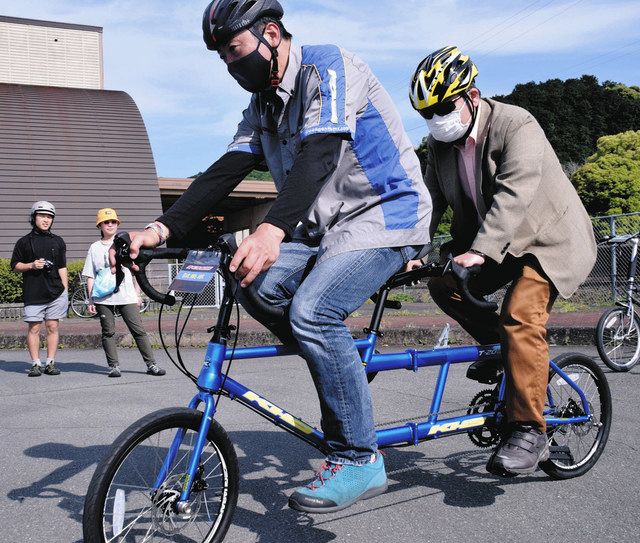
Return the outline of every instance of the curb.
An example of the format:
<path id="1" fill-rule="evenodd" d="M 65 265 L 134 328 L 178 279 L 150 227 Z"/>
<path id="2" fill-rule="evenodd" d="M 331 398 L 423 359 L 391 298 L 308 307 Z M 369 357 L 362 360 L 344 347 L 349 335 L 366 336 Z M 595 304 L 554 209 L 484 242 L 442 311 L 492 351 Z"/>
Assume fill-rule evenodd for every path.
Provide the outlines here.
<path id="1" fill-rule="evenodd" d="M 383 337 L 379 340 L 381 345 L 410 346 L 434 346 L 440 334 L 441 326 L 420 327 L 386 328 Z M 556 345 L 593 345 L 594 328 L 590 327 L 549 327 L 547 337 L 549 344 Z M 67 334 L 61 333 L 59 349 L 102 349 L 100 334 Z M 266 330 L 240 330 L 237 343 L 238 347 L 277 344 L 278 340 Z M 10 333 L 0 335 L 0 350 L 24 350 L 26 346 L 24 333 Z M 186 331 L 182 336 L 181 347 L 206 347 L 211 335 L 207 333 Z M 450 329 L 449 341 L 450 345 L 465 345 L 474 343 L 471 337 L 459 327 L 455 326 Z M 118 346 L 124 348 L 135 348 L 135 343 L 129 333 L 116 332 L 115 336 Z M 154 348 L 161 348 L 162 344 L 158 332 L 149 332 L 149 338 Z M 169 347 L 175 347 L 173 333 L 164 335 L 165 344 Z M 350 327 L 353 335 L 362 338 L 362 330 L 358 327 Z M 233 345 L 233 337 L 229 344 Z"/>

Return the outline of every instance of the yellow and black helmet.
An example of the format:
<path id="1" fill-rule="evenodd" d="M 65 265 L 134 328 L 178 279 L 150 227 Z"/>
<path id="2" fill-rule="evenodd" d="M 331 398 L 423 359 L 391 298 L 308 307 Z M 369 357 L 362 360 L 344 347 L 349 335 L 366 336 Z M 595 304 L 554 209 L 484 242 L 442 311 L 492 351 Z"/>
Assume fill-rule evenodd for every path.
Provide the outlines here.
<path id="1" fill-rule="evenodd" d="M 455 46 L 446 46 L 432 53 L 420 62 L 411 80 L 410 99 L 413 107 L 419 112 L 450 100 L 464 93 L 472 87 L 478 71 L 474 63 Z"/>

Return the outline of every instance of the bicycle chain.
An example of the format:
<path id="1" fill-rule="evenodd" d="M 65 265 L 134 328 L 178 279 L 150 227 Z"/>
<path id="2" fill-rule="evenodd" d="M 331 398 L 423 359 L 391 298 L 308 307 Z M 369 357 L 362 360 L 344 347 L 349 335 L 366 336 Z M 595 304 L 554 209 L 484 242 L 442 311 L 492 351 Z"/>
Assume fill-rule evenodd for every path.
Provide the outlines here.
<path id="1" fill-rule="evenodd" d="M 494 446 L 500 440 L 500 433 L 498 429 L 482 427 L 468 432 L 467 434 L 474 445 L 480 448 L 488 448 Z M 496 402 L 496 390 L 484 389 L 475 395 L 472 399 L 467 408 L 467 414 L 481 413 L 482 406 L 493 407 Z M 395 425 L 404 422 L 411 422 L 424 420 L 424 415 L 414 417 L 390 421 L 375 426 L 378 428 L 382 428 Z M 440 416 L 460 412 L 462 408 L 457 408 L 436 413 L 429 413 L 428 418 L 435 415 Z M 484 401 L 477 401 L 485 397 Z"/>

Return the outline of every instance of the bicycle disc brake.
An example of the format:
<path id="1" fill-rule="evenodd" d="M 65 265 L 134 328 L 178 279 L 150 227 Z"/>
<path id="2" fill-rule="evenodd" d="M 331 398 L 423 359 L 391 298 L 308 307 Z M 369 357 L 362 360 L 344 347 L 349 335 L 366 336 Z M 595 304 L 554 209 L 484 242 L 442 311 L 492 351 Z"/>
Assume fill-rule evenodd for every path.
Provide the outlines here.
<path id="1" fill-rule="evenodd" d="M 497 401 L 497 388 L 493 389 L 486 389 L 479 392 L 473 397 L 467 410 L 467 415 L 484 413 L 492 410 Z M 480 448 L 487 448 L 495 446 L 500 439 L 500 430 L 496 427 L 489 427 L 483 426 L 469 431 L 467 435 L 473 444 Z"/>

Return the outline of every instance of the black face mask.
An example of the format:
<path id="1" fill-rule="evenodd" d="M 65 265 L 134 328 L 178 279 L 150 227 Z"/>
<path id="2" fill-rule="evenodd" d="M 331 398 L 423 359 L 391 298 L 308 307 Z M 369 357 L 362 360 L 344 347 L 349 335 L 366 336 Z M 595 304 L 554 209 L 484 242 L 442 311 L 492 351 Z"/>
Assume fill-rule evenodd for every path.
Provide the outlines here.
<path id="1" fill-rule="evenodd" d="M 272 47 L 263 36 L 251 29 L 251 33 L 259 40 L 258 45 L 254 51 L 238 60 L 228 63 L 227 68 L 229 73 L 244 89 L 252 93 L 262 92 L 274 85 L 274 80 L 277 79 L 278 66 L 277 55 L 277 47 Z M 265 58 L 259 51 L 260 43 L 264 43 L 271 52 L 272 55 L 271 60 Z"/>
<path id="2" fill-rule="evenodd" d="M 256 49 L 245 57 L 229 63 L 227 67 L 229 73 L 244 89 L 252 93 L 260 92 L 265 90 L 271 86 L 271 62 L 267 59 Z"/>

